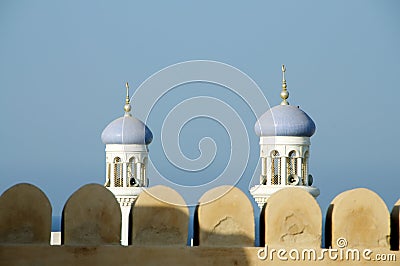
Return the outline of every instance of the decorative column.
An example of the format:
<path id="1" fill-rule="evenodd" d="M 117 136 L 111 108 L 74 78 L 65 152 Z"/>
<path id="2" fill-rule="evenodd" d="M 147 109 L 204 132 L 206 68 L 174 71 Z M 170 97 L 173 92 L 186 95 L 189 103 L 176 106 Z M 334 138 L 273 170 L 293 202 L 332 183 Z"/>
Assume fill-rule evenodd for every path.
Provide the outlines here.
<path id="1" fill-rule="evenodd" d="M 127 187 L 127 180 L 128 182 L 127 175 L 127 163 L 123 163 L 122 166 L 122 183 L 123 181 L 122 187 Z"/>
<path id="2" fill-rule="evenodd" d="M 308 177 L 308 158 L 305 158 L 304 169 L 305 167 L 305 178 L 306 184 L 307 186 L 309 182 Z"/>
<path id="3" fill-rule="evenodd" d="M 147 172 L 146 174 L 147 164 L 147 160 L 145 159 L 143 164 L 142 165 L 142 171 L 143 181 L 142 186 L 147 187 L 148 185 Z"/>
<path id="4" fill-rule="evenodd" d="M 266 164 L 267 170 L 267 181 L 266 185 L 270 186 L 271 184 L 272 177 L 272 173 L 271 168 L 272 160 L 270 156 L 267 156 L 267 160 Z"/>
<path id="5" fill-rule="evenodd" d="M 297 161 L 297 171 L 296 171 L 298 176 L 299 176 L 301 184 L 303 179 L 301 175 L 302 175 L 302 158 L 300 157 L 296 159 Z"/>
<path id="6" fill-rule="evenodd" d="M 111 166 L 110 163 L 106 162 L 106 181 L 105 186 L 108 186 L 106 185 L 110 186 L 111 184 L 111 168 L 110 170 Z"/>
<path id="7" fill-rule="evenodd" d="M 139 161 L 136 165 L 136 178 L 139 182 L 139 186 L 143 186 L 143 182 L 142 171 L 141 167 L 142 169 L 142 163 L 140 162 Z"/>
<path id="8" fill-rule="evenodd" d="M 129 234 L 128 236 L 129 230 L 129 221 L 130 207 L 132 206 L 126 207 L 128 206 L 122 206 L 125 204 L 122 202 L 120 202 L 121 214 L 121 245 L 126 246 L 128 246 Z"/>
<path id="9" fill-rule="evenodd" d="M 280 185 L 287 185 L 287 158 L 284 156 L 282 156 L 281 159 L 281 178 L 279 186 Z"/>
<path id="10" fill-rule="evenodd" d="M 144 171 L 145 167 L 145 164 L 143 163 L 141 163 L 141 172 L 142 182 L 142 186 L 145 186 L 146 180 L 145 180 L 146 178 L 145 173 L 145 169 Z"/>
<path id="11" fill-rule="evenodd" d="M 261 169 L 260 184 L 265 183 L 263 182 L 267 180 L 265 180 L 266 178 L 266 159 L 265 157 L 261 157 Z"/>
<path id="12" fill-rule="evenodd" d="M 116 164 L 114 163 L 112 163 L 110 176 L 110 187 L 115 187 L 115 174 L 114 174 L 116 170 L 116 168 L 115 170 Z"/>

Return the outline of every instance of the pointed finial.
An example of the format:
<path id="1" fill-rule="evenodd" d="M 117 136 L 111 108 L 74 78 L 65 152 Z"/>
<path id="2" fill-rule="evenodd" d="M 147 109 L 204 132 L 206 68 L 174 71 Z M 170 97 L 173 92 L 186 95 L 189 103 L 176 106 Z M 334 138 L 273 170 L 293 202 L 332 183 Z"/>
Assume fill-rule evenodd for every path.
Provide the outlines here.
<path id="1" fill-rule="evenodd" d="M 129 85 L 127 81 L 126 83 L 126 96 L 125 103 L 124 107 L 125 115 L 131 115 L 128 113 L 132 110 L 131 109 L 129 94 Z"/>
<path id="2" fill-rule="evenodd" d="M 289 96 L 289 92 L 287 90 L 287 86 L 285 78 L 285 74 L 286 70 L 285 65 L 282 65 L 282 73 L 283 77 L 282 82 L 282 93 L 281 91 L 280 95 L 283 100 L 281 103 L 281 105 L 289 105 L 288 101 L 287 100 Z"/>

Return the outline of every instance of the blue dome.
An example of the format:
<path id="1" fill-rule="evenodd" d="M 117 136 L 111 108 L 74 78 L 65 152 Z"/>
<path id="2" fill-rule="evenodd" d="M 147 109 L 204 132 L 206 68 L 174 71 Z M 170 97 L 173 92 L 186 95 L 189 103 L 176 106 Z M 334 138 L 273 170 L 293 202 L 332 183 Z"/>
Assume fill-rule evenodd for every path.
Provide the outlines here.
<path id="1" fill-rule="evenodd" d="M 103 144 L 147 144 L 151 143 L 153 137 L 152 133 L 148 127 L 141 121 L 136 118 L 129 115 L 126 115 L 111 122 L 103 131 L 101 137 Z"/>
<path id="2" fill-rule="evenodd" d="M 314 133 L 316 129 L 315 123 L 313 121 L 306 113 L 299 108 L 294 106 L 288 105 L 279 105 L 270 109 L 260 117 L 257 121 L 255 125 L 255 131 L 258 136 L 290 136 L 311 137 Z"/>

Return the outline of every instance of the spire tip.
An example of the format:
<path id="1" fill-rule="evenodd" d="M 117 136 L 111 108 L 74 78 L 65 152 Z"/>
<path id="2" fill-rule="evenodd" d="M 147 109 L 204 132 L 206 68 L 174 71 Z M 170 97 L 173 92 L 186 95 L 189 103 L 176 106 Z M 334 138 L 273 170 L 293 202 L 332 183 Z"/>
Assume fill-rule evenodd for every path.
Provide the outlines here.
<path id="1" fill-rule="evenodd" d="M 289 92 L 287 90 L 287 86 L 286 82 L 285 77 L 286 68 L 284 64 L 282 64 L 282 92 L 280 93 L 280 97 L 284 100 L 281 103 L 281 105 L 289 105 L 289 102 L 287 100 L 289 96 Z"/>
<path id="2" fill-rule="evenodd" d="M 125 85 L 126 89 L 126 96 L 125 103 L 124 107 L 125 115 L 131 115 L 128 113 L 132 110 L 131 109 L 129 94 L 129 85 L 127 81 Z"/>

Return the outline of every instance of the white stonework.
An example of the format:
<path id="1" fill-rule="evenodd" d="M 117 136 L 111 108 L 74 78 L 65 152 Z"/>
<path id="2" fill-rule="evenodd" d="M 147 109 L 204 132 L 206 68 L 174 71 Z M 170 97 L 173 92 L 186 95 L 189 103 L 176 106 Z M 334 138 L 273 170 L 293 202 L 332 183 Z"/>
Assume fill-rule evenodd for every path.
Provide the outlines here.
<path id="1" fill-rule="evenodd" d="M 61 245 L 61 232 L 51 232 L 50 243 L 50 245 Z"/>
<path id="2" fill-rule="evenodd" d="M 311 186 L 312 184 L 312 179 L 309 174 L 308 170 L 309 162 L 308 163 L 309 157 L 310 137 L 274 136 L 260 136 L 260 155 L 262 171 L 260 177 L 260 184 L 250 189 L 250 192 L 261 209 L 269 197 L 278 190 L 289 187 L 297 186 L 307 191 L 316 198 L 319 194 L 319 189 Z"/>
<path id="3" fill-rule="evenodd" d="M 285 77 L 286 67 L 282 64 L 282 90 L 280 95 L 283 100 L 280 105 L 271 108 L 257 119 L 255 126 L 255 132 L 260 138 L 260 152 L 261 168 L 260 183 L 250 189 L 250 192 L 261 209 L 272 194 L 282 189 L 295 186 L 303 189 L 310 193 L 313 197 L 317 197 L 320 193 L 318 188 L 312 187 L 313 179 L 309 172 L 309 159 L 310 137 L 315 133 L 316 127 L 312 119 L 298 106 L 291 106 L 287 100 L 289 96 Z"/>
<path id="4" fill-rule="evenodd" d="M 101 137 L 104 144 L 106 144 L 106 180 L 105 185 L 115 196 L 120 206 L 122 218 L 121 233 L 121 245 L 128 245 L 129 233 L 129 219 L 131 208 L 138 196 L 144 188 L 149 186 L 149 182 L 147 177 L 148 145 L 151 143 L 153 136 L 149 128 L 141 121 L 130 114 L 131 110 L 129 92 L 129 86 L 126 82 L 126 96 L 124 109 L 125 113 L 124 116 L 120 117 L 109 123 L 102 133 Z"/>
<path id="5" fill-rule="evenodd" d="M 148 186 L 148 182 L 146 174 L 148 155 L 148 150 L 147 145 L 143 144 L 106 144 L 106 187 L 121 187 L 125 188 L 136 187 L 141 187 Z"/>
<path id="6" fill-rule="evenodd" d="M 142 192 L 143 188 L 148 186 L 148 180 L 146 174 L 148 151 L 147 145 L 135 144 L 106 144 L 106 181 L 105 185 L 115 196 L 120 205 L 122 218 L 121 235 L 121 245 L 128 245 L 129 233 L 129 217 L 132 206 L 140 193 Z"/>
<path id="7" fill-rule="evenodd" d="M 260 185 L 256 185 L 250 189 L 250 192 L 258 205 L 261 209 L 267 201 L 270 196 L 274 193 L 281 189 L 289 187 L 294 187 L 292 186 L 286 186 L 288 185 L 282 186 L 274 186 Z M 309 186 L 295 186 L 297 187 L 305 190 L 308 192 L 315 198 L 320 194 L 320 192 L 318 188 Z"/>

